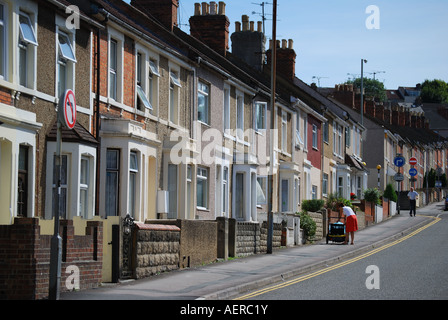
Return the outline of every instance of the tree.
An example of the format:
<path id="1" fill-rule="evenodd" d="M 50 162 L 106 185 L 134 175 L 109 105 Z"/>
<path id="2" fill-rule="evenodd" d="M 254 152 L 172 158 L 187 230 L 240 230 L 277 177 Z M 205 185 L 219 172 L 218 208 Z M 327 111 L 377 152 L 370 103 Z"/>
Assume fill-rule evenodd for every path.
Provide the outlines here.
<path id="1" fill-rule="evenodd" d="M 367 97 L 374 97 L 376 101 L 381 102 L 385 102 L 387 99 L 386 91 L 383 83 L 375 79 L 365 78 L 364 77 L 363 85 L 366 98 Z M 355 78 L 357 79 L 347 81 L 346 84 L 353 84 L 354 87 L 360 89 L 361 87 L 361 78 Z"/>
<path id="2" fill-rule="evenodd" d="M 420 97 L 422 102 L 427 103 L 448 103 L 448 84 L 442 80 L 438 80 L 427 80 L 422 84 Z"/>
<path id="3" fill-rule="evenodd" d="M 397 202 L 397 195 L 394 188 L 392 184 L 387 184 L 386 188 L 383 194 L 383 197 L 389 199 L 391 201 Z"/>

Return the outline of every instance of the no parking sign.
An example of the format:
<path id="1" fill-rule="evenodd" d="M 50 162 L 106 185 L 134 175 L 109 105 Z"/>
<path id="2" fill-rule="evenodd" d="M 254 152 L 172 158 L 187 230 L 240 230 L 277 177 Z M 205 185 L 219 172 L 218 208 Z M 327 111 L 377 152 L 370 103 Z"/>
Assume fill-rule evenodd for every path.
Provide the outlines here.
<path id="1" fill-rule="evenodd" d="M 76 102 L 74 93 L 71 89 L 67 89 L 61 98 L 58 105 L 59 118 L 62 125 L 69 129 L 73 129 L 76 123 Z"/>

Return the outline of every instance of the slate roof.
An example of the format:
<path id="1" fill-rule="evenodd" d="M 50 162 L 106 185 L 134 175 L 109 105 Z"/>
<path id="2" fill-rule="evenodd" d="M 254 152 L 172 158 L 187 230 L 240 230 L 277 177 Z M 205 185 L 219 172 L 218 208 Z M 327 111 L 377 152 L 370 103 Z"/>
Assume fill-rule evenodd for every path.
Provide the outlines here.
<path id="1" fill-rule="evenodd" d="M 77 122 L 72 130 L 65 128 L 62 129 L 62 142 L 71 142 L 94 146 L 96 147 L 98 144 L 98 142 L 93 135 L 78 122 Z M 57 121 L 55 121 L 50 131 L 47 135 L 47 141 L 56 141 L 57 137 Z"/>

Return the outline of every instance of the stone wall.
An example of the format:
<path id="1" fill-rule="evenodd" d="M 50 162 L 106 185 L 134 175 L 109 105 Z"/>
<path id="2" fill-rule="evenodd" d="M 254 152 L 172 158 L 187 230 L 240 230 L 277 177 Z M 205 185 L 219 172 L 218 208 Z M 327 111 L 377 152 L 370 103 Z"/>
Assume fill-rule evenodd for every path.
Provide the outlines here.
<path id="1" fill-rule="evenodd" d="M 151 225 L 139 223 L 136 223 L 136 251 L 135 274 L 135 278 L 139 279 L 151 276 L 162 272 L 175 270 L 179 268 L 180 236 L 180 227 L 169 225 Z"/>
<path id="2" fill-rule="evenodd" d="M 261 223 L 255 222 L 238 222 L 235 224 L 236 246 L 235 254 L 240 257 L 243 256 L 247 256 L 260 253 L 267 253 L 267 239 L 268 235 L 267 222 L 265 221 Z M 272 246 L 274 248 L 278 248 L 281 246 L 282 228 L 282 223 L 274 223 L 273 241 Z"/>
<path id="3" fill-rule="evenodd" d="M 324 233 L 323 228 L 324 224 L 323 221 L 323 217 L 322 213 L 318 212 L 308 212 L 308 214 L 312 219 L 312 220 L 316 222 L 316 232 L 314 238 L 315 241 L 320 240 L 323 238 Z"/>

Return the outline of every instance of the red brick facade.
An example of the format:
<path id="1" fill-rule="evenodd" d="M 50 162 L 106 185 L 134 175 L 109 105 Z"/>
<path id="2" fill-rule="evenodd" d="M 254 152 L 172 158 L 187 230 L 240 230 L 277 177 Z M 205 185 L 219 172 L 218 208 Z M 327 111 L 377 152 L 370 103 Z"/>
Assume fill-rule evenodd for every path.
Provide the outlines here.
<path id="1" fill-rule="evenodd" d="M 51 244 L 51 235 L 40 235 L 39 218 L 16 218 L 13 225 L 0 225 L 0 299 L 44 299 L 48 297 L 49 285 L 49 275 Z M 66 283 L 67 277 L 72 273 L 66 273 L 67 267 L 74 266 L 79 269 L 80 289 L 84 289 L 97 287 L 101 283 L 102 273 L 102 243 L 103 237 L 102 222 L 96 221 L 87 221 L 86 236 L 74 235 L 73 220 L 63 220 L 60 224 L 60 235 L 62 239 L 62 251 L 61 280 L 60 291 L 67 291 Z"/>

